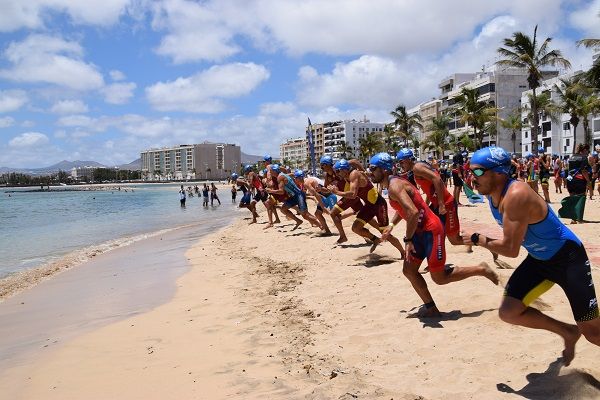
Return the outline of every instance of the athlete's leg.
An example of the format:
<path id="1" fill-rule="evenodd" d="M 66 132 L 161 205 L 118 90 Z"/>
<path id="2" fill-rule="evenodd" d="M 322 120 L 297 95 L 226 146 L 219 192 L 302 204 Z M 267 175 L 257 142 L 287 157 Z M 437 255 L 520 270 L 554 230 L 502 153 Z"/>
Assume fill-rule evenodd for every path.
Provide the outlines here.
<path id="1" fill-rule="evenodd" d="M 438 285 L 442 285 L 466 279 L 475 276 L 481 276 L 486 278 L 496 285 L 498 284 L 498 275 L 487 263 L 483 262 L 476 266 L 454 267 L 442 270 L 432 271 L 430 268 L 430 273 L 433 281 Z"/>

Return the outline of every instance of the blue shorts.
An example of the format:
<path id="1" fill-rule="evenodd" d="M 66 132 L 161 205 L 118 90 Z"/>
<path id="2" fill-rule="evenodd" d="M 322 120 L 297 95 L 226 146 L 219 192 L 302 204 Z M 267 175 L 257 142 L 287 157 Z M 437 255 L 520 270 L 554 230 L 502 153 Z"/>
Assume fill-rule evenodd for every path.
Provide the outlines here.
<path id="1" fill-rule="evenodd" d="M 303 213 L 303 212 L 307 211 L 307 207 L 305 194 L 302 192 L 303 193 L 299 193 L 294 196 L 288 198 L 284 203 L 287 208 L 291 208 L 295 206 L 298 206 L 299 211 Z"/>
<path id="2" fill-rule="evenodd" d="M 251 193 L 248 190 L 242 197 L 240 201 L 240 205 L 247 205 L 251 203 L 252 197 Z"/>
<path id="3" fill-rule="evenodd" d="M 327 196 L 323 196 L 322 200 L 327 209 L 331 210 L 336 205 L 337 201 L 337 197 L 335 194 L 331 194 Z M 318 204 L 317 206 L 317 210 L 319 211 L 323 211 L 322 207 Z"/>

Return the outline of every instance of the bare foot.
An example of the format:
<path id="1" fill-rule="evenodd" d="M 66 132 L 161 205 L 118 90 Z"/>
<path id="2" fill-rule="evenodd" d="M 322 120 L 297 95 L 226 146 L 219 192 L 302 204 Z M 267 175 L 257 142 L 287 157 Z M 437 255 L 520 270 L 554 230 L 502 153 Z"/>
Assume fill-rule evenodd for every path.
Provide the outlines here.
<path id="1" fill-rule="evenodd" d="M 441 317 L 441 314 L 437 307 L 437 306 L 432 307 L 428 308 L 423 305 L 417 310 L 419 311 L 416 312 L 408 315 L 407 318 L 437 318 Z"/>
<path id="2" fill-rule="evenodd" d="M 273 222 L 276 224 L 282 223 L 281 222 L 279 218 L 278 218 Z"/>
<path id="3" fill-rule="evenodd" d="M 469 245 L 467 247 L 467 253 L 472 253 L 473 251 L 472 247 L 473 246 Z"/>
<path id="4" fill-rule="evenodd" d="M 293 231 L 299 228 L 300 226 L 303 222 L 304 221 L 300 220 L 296 222 L 296 226 L 291 230 Z"/>
<path id="5" fill-rule="evenodd" d="M 479 266 L 485 269 L 484 274 L 483 276 L 490 280 L 494 285 L 498 285 L 499 281 L 499 279 L 498 274 L 485 262 L 483 262 L 479 264 Z"/>
<path id="6" fill-rule="evenodd" d="M 563 338 L 565 342 L 565 348 L 563 351 L 563 366 L 569 366 L 575 355 L 575 346 L 581 335 L 580 331 L 576 325 L 571 325 L 568 330 L 568 336 L 564 337 Z"/>
<path id="7" fill-rule="evenodd" d="M 335 242 L 338 244 L 340 244 L 348 241 L 347 237 L 345 236 L 340 236 L 340 238 Z"/>
<path id="8" fill-rule="evenodd" d="M 265 229 L 265 230 L 269 228 L 272 228 L 273 226 L 273 224 L 272 223 L 268 223 L 263 229 Z"/>
<path id="9" fill-rule="evenodd" d="M 496 253 L 492 252 L 493 260 L 495 263 L 498 259 L 498 253 Z"/>
<path id="10" fill-rule="evenodd" d="M 251 225 L 257 223 L 257 221 L 258 220 L 254 219 L 248 224 Z"/>
<path id="11" fill-rule="evenodd" d="M 377 246 L 381 243 L 381 239 L 377 238 L 372 241 L 373 244 L 370 248 L 369 253 L 373 253 Z"/>

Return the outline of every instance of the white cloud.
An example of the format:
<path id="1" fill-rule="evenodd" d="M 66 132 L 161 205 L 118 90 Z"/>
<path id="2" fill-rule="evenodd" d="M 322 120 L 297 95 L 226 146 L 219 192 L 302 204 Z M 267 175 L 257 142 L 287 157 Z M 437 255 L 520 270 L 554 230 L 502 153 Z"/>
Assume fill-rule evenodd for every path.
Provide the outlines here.
<path id="1" fill-rule="evenodd" d="M 216 113 L 225 109 L 224 99 L 235 98 L 249 94 L 260 84 L 269 78 L 269 71 L 263 66 L 252 63 L 235 63 L 231 64 L 214 66 L 189 77 L 177 79 L 171 82 L 160 82 L 146 88 L 146 96 L 154 108 L 161 111 L 181 111 L 205 113 Z"/>
<path id="2" fill-rule="evenodd" d="M 75 127 L 88 127 L 93 125 L 95 120 L 87 116 L 83 115 L 72 115 L 68 116 L 62 117 L 57 121 L 58 126 Z"/>
<path id="3" fill-rule="evenodd" d="M 275 103 L 265 103 L 260 106 L 260 115 L 286 116 L 291 116 L 297 113 L 297 109 L 296 105 L 290 102 L 277 102 Z"/>
<path id="4" fill-rule="evenodd" d="M 531 21 L 533 15 L 551 31 L 555 29 L 562 14 L 560 0 L 492 0 L 477 2 L 466 0 L 443 2 L 436 0 L 409 1 L 381 0 L 375 2 L 336 0 L 323 1 L 319 0 L 262 0 L 246 1 L 242 8 L 237 1 L 218 0 L 198 2 L 182 0 L 166 0 L 153 6 L 153 29 L 167 32 L 156 52 L 172 58 L 175 63 L 204 60 L 221 60 L 241 52 L 241 40 L 250 41 L 255 47 L 269 52 L 281 49 L 293 55 L 316 53 L 335 55 L 376 55 L 384 57 L 401 57 L 409 53 L 432 53 L 451 47 L 458 41 L 467 40 L 482 23 L 499 15 L 510 15 L 516 19 Z"/>
<path id="5" fill-rule="evenodd" d="M 101 93 L 105 96 L 105 102 L 112 104 L 126 104 L 134 94 L 133 92 L 137 85 L 131 82 L 129 83 L 118 83 L 110 84 L 101 89 Z"/>
<path id="6" fill-rule="evenodd" d="M 58 139 L 63 139 L 67 137 L 67 132 L 64 130 L 59 130 L 54 133 L 54 137 Z"/>
<path id="7" fill-rule="evenodd" d="M 94 65 L 86 63 L 82 60 L 83 50 L 79 43 L 52 36 L 33 34 L 20 42 L 12 42 L 4 52 L 5 58 L 12 64 L 12 68 L 0 70 L 0 77 L 11 81 L 34 83 L 49 83 L 76 90 L 87 90 L 101 88 L 104 84 L 102 76 Z"/>
<path id="8" fill-rule="evenodd" d="M 14 125 L 15 121 L 12 117 L 9 116 L 7 117 L 0 118 L 0 128 L 5 128 Z"/>
<path id="9" fill-rule="evenodd" d="M 125 77 L 124 73 L 118 70 L 111 70 L 109 73 L 110 76 L 113 81 L 120 81 L 125 79 Z"/>
<path id="10" fill-rule="evenodd" d="M 31 120 L 24 120 L 20 125 L 21 127 L 28 128 L 34 127 L 36 124 L 37 123 Z"/>
<path id="11" fill-rule="evenodd" d="M 0 90 L 0 113 L 10 112 L 15 111 L 22 107 L 28 101 L 28 97 L 25 91 L 19 90 L 6 90 L 4 91 Z"/>
<path id="12" fill-rule="evenodd" d="M 115 23 L 126 10 L 130 0 L 104 0 L 100 2 L 88 1 L 56 0 L 6 0 L 2 2 L 2 13 L 0 13 L 0 31 L 7 32 L 23 28 L 32 29 L 44 27 L 44 20 L 52 13 L 65 13 L 76 23 L 107 26 Z"/>
<path id="13" fill-rule="evenodd" d="M 27 132 L 15 137 L 9 141 L 9 146 L 15 148 L 21 148 L 37 146 L 44 145 L 50 142 L 47 136 L 41 133 L 37 132 Z"/>
<path id="14" fill-rule="evenodd" d="M 596 0 L 585 4 L 579 9 L 575 11 L 570 15 L 569 19 L 572 25 L 583 31 L 586 36 L 581 38 L 600 38 L 600 0 Z"/>
<path id="15" fill-rule="evenodd" d="M 85 103 L 80 100 L 62 100 L 53 104 L 50 111 L 57 114 L 69 114 L 88 113 L 88 107 Z"/>

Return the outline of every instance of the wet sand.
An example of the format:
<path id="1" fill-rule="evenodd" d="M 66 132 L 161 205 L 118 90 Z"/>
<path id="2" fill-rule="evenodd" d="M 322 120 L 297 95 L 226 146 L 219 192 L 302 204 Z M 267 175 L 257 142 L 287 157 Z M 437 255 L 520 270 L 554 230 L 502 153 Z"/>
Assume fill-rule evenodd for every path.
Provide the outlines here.
<path id="1" fill-rule="evenodd" d="M 421 302 L 402 274 L 397 252 L 389 243 L 378 247 L 374 255 L 368 255 L 369 245 L 349 231 L 347 244 L 335 245 L 336 237 L 322 237 L 306 222 L 295 232 L 291 222 L 263 231 L 264 224 L 248 225 L 244 218 L 229 227 L 199 241 L 185 253 L 193 268 L 178 279 L 176 295 L 165 304 L 85 333 L 34 356 L 26 363 L 0 372 L 0 385 L 15 399 L 161 399 L 170 398 L 203 399 L 241 398 L 248 399 L 349 399 L 362 398 L 425 399 L 568 398 L 587 399 L 600 398 L 600 349 L 582 339 L 578 344 L 576 358 L 569 368 L 560 368 L 561 340 L 551 333 L 508 325 L 498 319 L 497 312 L 503 289 L 480 277 L 437 287 L 426 274 L 427 283 L 444 317 L 437 319 L 407 318 Z M 600 282 L 596 227 L 600 217 L 600 201 L 594 200 L 586 206 L 586 219 L 592 222 L 571 227 L 583 239 L 592 263 L 595 282 Z M 493 235 L 498 229 L 486 204 L 459 208 L 462 224 Z M 533 305 L 564 321 L 572 321 L 569 305 L 561 289 L 554 287 Z M 463 248 L 448 245 L 448 263 L 471 266 L 485 260 L 492 265 L 490 253 L 478 247 L 470 254 Z M 526 253 L 522 250 L 518 259 L 501 258 L 508 269 L 497 269 L 503 283 Z M 403 222 L 397 229 L 399 235 L 405 231 Z"/>

